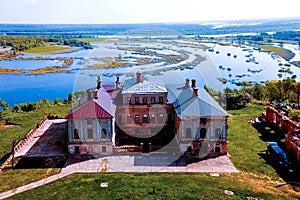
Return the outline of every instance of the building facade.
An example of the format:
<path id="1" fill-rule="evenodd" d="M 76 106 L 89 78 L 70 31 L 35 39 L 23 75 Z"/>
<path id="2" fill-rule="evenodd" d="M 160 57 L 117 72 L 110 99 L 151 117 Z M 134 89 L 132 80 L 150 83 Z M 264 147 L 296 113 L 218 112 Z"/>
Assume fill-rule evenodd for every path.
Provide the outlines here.
<path id="1" fill-rule="evenodd" d="M 186 83 L 175 85 L 165 85 L 164 83 L 148 81 L 143 76 L 141 72 L 137 72 L 136 77 L 127 80 L 121 85 L 118 78 L 114 86 L 102 86 L 100 78 L 98 78 L 96 89 L 90 90 L 68 114 L 68 145 L 69 153 L 88 153 L 111 154 L 122 151 L 155 152 L 155 151 L 170 152 L 177 152 L 181 153 L 189 151 L 202 157 L 211 153 L 224 154 L 227 152 L 227 121 L 228 115 L 220 105 L 203 89 L 196 88 L 196 80 L 192 80 L 192 85 L 187 78 Z"/>

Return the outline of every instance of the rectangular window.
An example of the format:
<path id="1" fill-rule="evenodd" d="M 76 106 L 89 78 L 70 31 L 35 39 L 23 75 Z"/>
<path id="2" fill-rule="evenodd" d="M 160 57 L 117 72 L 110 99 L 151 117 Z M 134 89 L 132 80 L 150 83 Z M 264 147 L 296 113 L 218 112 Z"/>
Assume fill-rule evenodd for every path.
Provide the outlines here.
<path id="1" fill-rule="evenodd" d="M 163 104 L 163 97 L 159 97 L 159 104 Z"/>
<path id="2" fill-rule="evenodd" d="M 155 101 L 155 97 L 151 97 L 151 104 L 155 104 L 156 102 Z"/>
<path id="3" fill-rule="evenodd" d="M 200 118 L 200 123 L 204 125 L 206 124 L 206 120 L 208 119 L 205 118 Z"/>
<path id="4" fill-rule="evenodd" d="M 143 97 L 143 104 L 147 104 L 147 97 Z"/>
<path id="5" fill-rule="evenodd" d="M 129 97 L 127 97 L 127 104 L 131 104 L 131 98 Z"/>
<path id="6" fill-rule="evenodd" d="M 106 146 L 102 146 L 101 148 L 101 152 L 106 153 L 107 151 L 107 150 Z"/>
<path id="7" fill-rule="evenodd" d="M 90 127 L 87 131 L 87 137 L 88 139 L 92 139 L 93 137 L 93 129 L 91 128 Z"/>
<path id="8" fill-rule="evenodd" d="M 135 97 L 135 104 L 139 104 L 139 97 Z"/>

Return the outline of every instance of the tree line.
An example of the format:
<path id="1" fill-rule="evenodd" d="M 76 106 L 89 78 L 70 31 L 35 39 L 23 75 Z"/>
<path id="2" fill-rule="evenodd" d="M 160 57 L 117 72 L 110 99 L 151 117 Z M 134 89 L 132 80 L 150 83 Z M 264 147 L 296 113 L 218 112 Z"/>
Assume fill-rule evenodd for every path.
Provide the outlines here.
<path id="1" fill-rule="evenodd" d="M 275 80 L 269 81 L 264 84 L 247 85 L 245 84 L 239 89 L 234 89 L 226 88 L 223 92 L 214 90 L 205 86 L 204 89 L 217 101 L 225 108 L 229 109 L 238 107 L 243 106 L 249 101 L 248 94 L 253 99 L 261 101 L 273 102 L 271 101 L 284 102 L 290 104 L 294 104 L 300 107 L 300 82 L 296 82 L 293 78 L 286 78 L 282 80 Z"/>
<path id="2" fill-rule="evenodd" d="M 74 46 L 78 47 L 91 48 L 91 45 L 87 42 L 83 42 L 70 37 L 56 36 L 0 36 L 0 46 L 7 47 L 11 47 L 12 49 L 11 50 L 16 52 L 31 49 L 35 47 L 39 47 L 44 46 L 48 43 L 54 43 L 58 45 L 63 45 Z"/>

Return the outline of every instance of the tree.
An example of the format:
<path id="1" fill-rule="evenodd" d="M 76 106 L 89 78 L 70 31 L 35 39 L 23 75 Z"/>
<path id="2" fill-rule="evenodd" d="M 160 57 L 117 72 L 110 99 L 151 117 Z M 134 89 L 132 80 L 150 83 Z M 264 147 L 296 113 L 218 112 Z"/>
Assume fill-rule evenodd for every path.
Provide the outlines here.
<path id="1" fill-rule="evenodd" d="M 9 108 L 9 104 L 4 101 L 1 99 L 0 100 L 0 107 L 4 108 L 2 109 L 5 110 Z"/>

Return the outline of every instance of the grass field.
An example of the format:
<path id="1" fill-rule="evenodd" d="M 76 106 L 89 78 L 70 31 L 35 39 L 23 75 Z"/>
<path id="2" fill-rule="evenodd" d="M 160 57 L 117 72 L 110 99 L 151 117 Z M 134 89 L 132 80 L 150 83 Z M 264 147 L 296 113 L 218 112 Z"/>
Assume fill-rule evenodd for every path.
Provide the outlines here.
<path id="1" fill-rule="evenodd" d="M 300 195 L 294 192 L 291 187 L 280 178 L 274 169 L 261 158 L 259 154 L 266 149 L 266 142 L 260 139 L 260 133 L 250 125 L 247 121 L 260 115 L 264 108 L 263 106 L 252 105 L 248 105 L 247 108 L 231 111 L 227 111 L 232 115 L 229 119 L 229 127 L 228 134 L 230 158 L 234 164 L 241 172 L 237 174 L 223 174 L 219 177 L 212 177 L 204 173 L 109 173 L 87 174 L 76 174 L 32 190 L 14 196 L 10 199 L 114 199 L 245 199 L 248 197 L 254 197 L 267 200 L 270 199 L 287 199 L 291 200 L 300 198 Z M 46 175 L 38 173 L 43 173 L 42 169 L 31 169 L 32 171 L 21 170 L 19 171 L 10 170 L 2 172 L 6 176 L 0 176 L 0 182 L 6 182 L 6 186 L 1 186 L 0 192 L 16 186 L 25 184 L 36 178 L 41 178 Z M 223 190 L 230 190 L 234 192 L 234 196 L 226 196 Z M 100 188 L 100 182 L 108 182 L 108 188 Z M 55 169 L 44 169 L 49 175 L 56 172 Z M 26 181 L 17 179 L 23 175 Z M 33 174 L 39 174 L 35 178 Z M 8 181 L 7 177 L 12 177 Z"/>
<path id="2" fill-rule="evenodd" d="M 103 200 L 118 199 L 156 199 L 178 199 L 182 200 L 201 199 L 245 199 L 248 197 L 254 197 L 268 200 L 297 199 L 297 194 L 270 191 L 265 188 L 255 189 L 254 186 L 258 181 L 254 183 L 246 183 L 253 180 L 240 179 L 242 175 L 237 175 L 223 174 L 219 177 L 212 177 L 207 174 L 191 173 L 105 173 L 99 174 L 76 174 L 33 190 L 28 191 L 14 196 L 11 199 L 79 199 L 83 200 L 88 199 L 99 199 Z M 234 192 L 234 196 L 226 196 L 224 190 L 230 190 Z M 108 182 L 108 188 L 101 188 L 100 185 L 103 182 Z"/>
<path id="3" fill-rule="evenodd" d="M 45 46 L 37 47 L 27 50 L 26 50 L 23 52 L 30 53 L 56 53 L 60 51 L 70 50 L 73 48 L 69 47 L 61 46 L 52 45 L 48 46 Z"/>
<path id="4" fill-rule="evenodd" d="M 104 38 L 77 38 L 78 41 L 85 42 L 102 42 L 106 39 Z"/>

